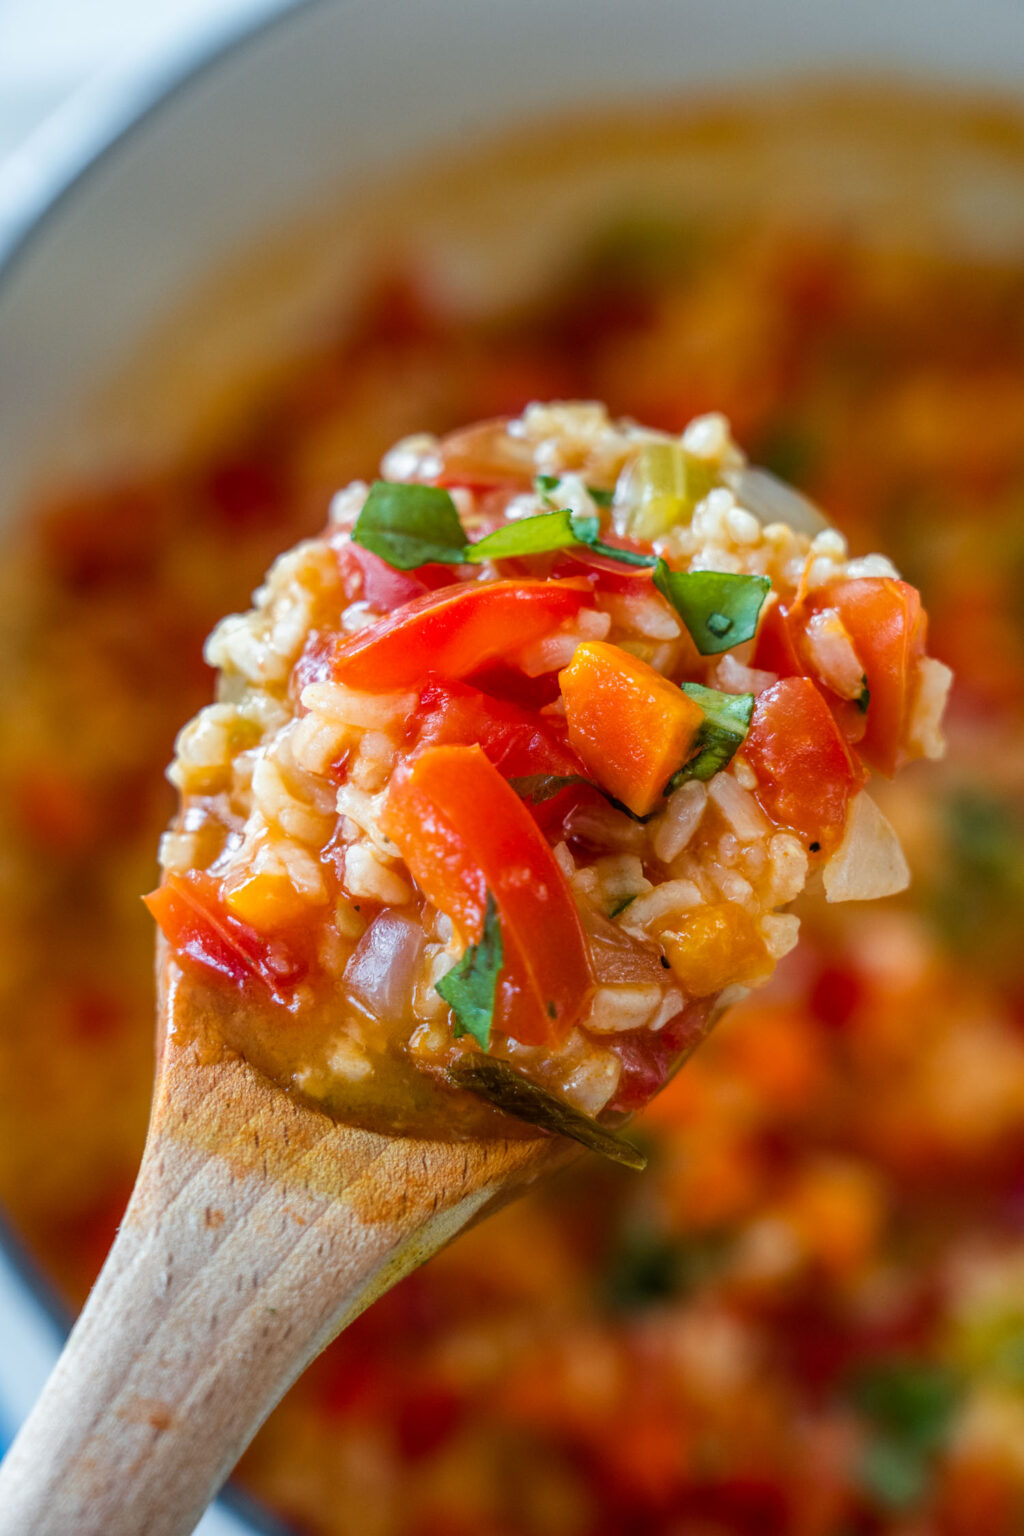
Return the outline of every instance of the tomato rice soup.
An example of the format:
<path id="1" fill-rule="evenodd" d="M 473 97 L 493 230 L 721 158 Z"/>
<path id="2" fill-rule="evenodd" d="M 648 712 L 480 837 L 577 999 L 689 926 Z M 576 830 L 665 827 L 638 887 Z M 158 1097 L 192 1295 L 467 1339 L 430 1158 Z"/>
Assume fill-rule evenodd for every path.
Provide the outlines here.
<path id="1" fill-rule="evenodd" d="M 244 411 L 152 469 L 126 464 L 38 503 L 0 562 L 5 685 L 0 694 L 0 1187 L 4 1215 L 66 1299 L 79 1301 L 98 1270 L 138 1168 L 152 1081 L 153 924 L 138 898 L 160 880 L 153 852 L 176 807 L 164 775 L 176 734 L 212 697 L 202 644 L 224 613 L 241 611 L 279 551 L 311 539 L 319 548 L 331 495 L 353 481 L 437 479 L 416 455 L 394 464 L 388 446 L 424 430 L 440 440 L 475 419 L 520 419 L 531 400 L 598 400 L 678 441 L 692 419 L 721 410 L 746 454 L 826 510 L 858 560 L 882 549 L 928 608 L 927 650 L 953 670 L 945 759 L 872 775 L 867 791 L 897 831 L 913 876 L 909 889 L 878 903 L 799 898 L 800 944 L 723 1019 L 626 1132 L 650 1157 L 644 1177 L 591 1157 L 467 1233 L 358 1319 L 288 1393 L 241 1462 L 239 1481 L 299 1536 L 1018 1536 L 1024 1525 L 1024 816 L 1024 328 L 1024 246 L 996 237 L 1015 201 L 981 205 L 971 182 L 969 241 L 941 220 L 912 241 L 973 144 L 998 163 L 1004 186 L 1024 185 L 1024 130 L 987 103 L 977 114 L 880 90 L 836 128 L 832 105 L 736 103 L 671 132 L 637 116 L 597 159 L 613 166 L 623 137 L 637 149 L 605 217 L 560 217 L 596 156 L 590 131 L 557 205 L 494 171 L 515 228 L 564 236 L 561 254 L 508 303 L 439 291 L 417 219 L 407 255 L 393 242 L 353 314 L 323 324 L 272 380 L 253 381 Z M 818 155 L 884 183 L 884 164 L 902 168 L 887 225 L 863 213 L 835 229 L 822 212 L 833 187 L 787 197 L 784 169 Z M 610 615 L 603 560 L 576 546 L 530 556 L 514 580 L 583 580 Z M 668 682 L 752 693 L 721 676 L 725 656 L 690 654 L 685 623 L 659 593 L 681 648 Z M 623 795 L 576 786 L 572 817 L 595 816 L 645 845 L 665 807 L 643 823 L 610 806 Z M 573 843 L 554 825 L 544 842 L 572 853 L 562 877 L 593 908 L 604 845 Z M 209 757 L 230 764 L 312 714 L 277 683 L 282 713 Z M 677 165 L 711 165 L 717 208 L 678 181 L 660 190 L 644 177 L 662 143 Z M 493 1022 L 489 1054 L 438 1009 L 449 1050 L 476 1061 L 524 1052 Z M 743 781 L 740 748 L 710 781 L 697 838 L 727 835 L 711 787 L 731 779 L 775 825 Z M 411 1083 L 433 1085 L 450 1121 L 485 1111 L 388 1047 Z M 370 1042 L 413 1040 L 419 1021 L 353 1009 Z M 562 655 L 540 695 L 488 693 L 556 724 Z M 469 474 L 449 487 L 468 543 L 487 534 Z M 314 1055 L 328 1038 L 290 1009 L 294 994 L 266 1014 Z M 466 562 L 402 574 L 384 563 L 380 578 L 477 582 Z M 757 618 L 766 643 L 790 586 L 780 570 Z M 202 984 L 233 1013 L 256 984 L 226 977 Z M 456 723 L 455 694 L 487 691 L 480 676 L 451 682 L 433 725 Z M 793 838 L 815 877 L 830 855 L 791 824 L 767 838 Z M 427 938 L 449 972 L 476 935 Z M 857 705 L 822 691 L 845 742 Z M 513 791 L 534 822 L 570 807 Z M 318 834 L 306 847 L 327 881 L 341 877 Z M 181 877 L 224 856 L 220 846 L 184 854 Z M 230 778 L 187 791 L 215 812 Z M 735 666 L 782 675 L 743 641 Z M 630 542 L 598 504 L 601 542 Z M 601 1052 L 622 1051 L 626 1032 L 593 1035 Z M 244 829 L 252 808 L 240 799 L 226 836 Z M 617 488 L 572 464 L 586 491 Z M 356 508 L 325 535 L 343 546 Z M 752 203 L 770 163 L 770 208 Z M 321 955 L 292 987 L 319 984 Z M 334 617 L 368 594 L 339 592 Z M 659 986 L 684 989 L 659 963 Z"/>
<path id="2" fill-rule="evenodd" d="M 715 1001 L 765 980 L 796 941 L 799 919 L 782 911 L 817 873 L 830 900 L 892 895 L 909 877 L 895 834 L 863 788 L 871 768 L 888 776 L 914 756 L 937 756 L 950 669 L 925 654 L 926 622 L 918 596 L 883 555 L 850 559 L 843 537 L 782 483 L 748 469 L 721 416 L 698 417 L 678 437 L 612 421 L 599 404 L 531 404 L 519 418 L 399 442 L 384 458 L 382 479 L 338 492 L 326 531 L 277 560 L 250 611 L 220 623 L 206 646 L 220 695 L 181 732 L 171 773 L 183 803 L 161 849 L 165 880 L 148 904 L 180 962 L 206 983 L 223 1038 L 275 1078 L 340 1114 L 390 1129 L 461 1134 L 490 1123 L 443 1093 L 470 1071 L 490 1098 L 498 1060 L 586 1117 L 639 1108 L 706 1031 Z"/>

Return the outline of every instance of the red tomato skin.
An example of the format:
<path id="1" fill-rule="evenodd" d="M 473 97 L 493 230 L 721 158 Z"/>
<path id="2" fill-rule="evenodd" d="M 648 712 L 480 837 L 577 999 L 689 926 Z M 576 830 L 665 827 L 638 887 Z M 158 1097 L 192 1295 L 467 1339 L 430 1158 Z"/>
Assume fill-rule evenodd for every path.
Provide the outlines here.
<path id="1" fill-rule="evenodd" d="M 488 890 L 494 895 L 501 923 L 505 955 L 495 1011 L 495 1027 L 525 1044 L 550 1045 L 563 1041 L 588 1004 L 595 988 L 588 950 L 575 902 L 548 843 L 522 802 L 477 745 L 428 747 L 393 781 L 386 812 L 386 827 L 427 899 L 450 917 L 470 943 L 480 940 Z"/>
<path id="2" fill-rule="evenodd" d="M 646 595 L 653 587 L 653 568 L 628 564 L 589 549 L 581 547 L 567 549 L 559 554 L 552 568 L 552 574 L 557 577 L 571 577 L 584 574 L 595 590 L 631 595 Z M 623 542 L 621 547 L 633 549 L 632 545 Z"/>
<path id="3" fill-rule="evenodd" d="M 850 796 L 865 783 L 866 774 L 845 741 L 820 691 L 808 677 L 786 678 L 762 692 L 756 700 L 751 726 L 741 751 L 758 778 L 757 797 L 766 814 L 775 824 L 793 829 L 806 840 L 820 842 L 823 848 L 834 846 L 842 836 Z"/>
<path id="4" fill-rule="evenodd" d="M 307 963 L 279 940 L 270 941 L 225 911 L 220 902 L 216 882 L 203 872 L 192 872 L 186 877 L 169 874 L 159 888 L 142 899 L 177 956 L 243 991 L 256 981 L 277 1001 L 286 1001 L 282 991 L 299 981 L 308 969 Z"/>
<path id="5" fill-rule="evenodd" d="M 334 639 L 331 674 L 340 682 L 369 691 L 385 691 L 418 686 L 429 673 L 457 680 L 549 633 L 593 601 L 586 583 L 498 581 L 494 582 L 463 582 L 426 594 L 353 635 Z"/>
<path id="6" fill-rule="evenodd" d="M 780 602 L 771 602 L 765 611 L 758 629 L 751 664 L 754 668 L 774 673 L 780 678 L 803 675 L 807 670 L 801 661 L 797 652 L 793 630 L 794 626 L 789 610 Z"/>
<path id="7" fill-rule="evenodd" d="M 356 543 L 347 540 L 338 550 L 338 560 L 346 585 L 346 594 L 350 601 L 361 599 L 382 613 L 387 613 L 434 590 L 455 583 L 455 569 L 444 565 L 428 564 L 409 571 L 396 570 L 380 557 Z"/>
<path id="8" fill-rule="evenodd" d="M 569 746 L 564 721 L 556 716 L 544 717 L 466 684 L 431 680 L 421 692 L 419 709 L 413 726 L 412 751 L 435 745 L 478 745 L 505 780 L 543 774 L 586 777 L 584 768 Z M 582 786 L 570 786 L 540 803 L 525 802 L 537 823 L 545 829 L 560 824 L 571 805 L 588 791 Z"/>
<path id="9" fill-rule="evenodd" d="M 917 590 L 905 582 L 891 578 L 861 577 L 832 583 L 810 595 L 807 605 L 811 612 L 827 607 L 836 608 L 863 666 L 870 698 L 857 751 L 870 767 L 890 778 L 907 759 L 906 737 L 912 703 L 912 680 L 926 643 L 927 622 Z"/>
<path id="10" fill-rule="evenodd" d="M 715 1001 L 713 995 L 691 1001 L 658 1031 L 643 1028 L 605 1037 L 608 1048 L 621 1059 L 622 1072 L 616 1093 L 608 1108 L 611 1113 L 633 1113 L 643 1109 L 665 1085 L 680 1063 L 687 1058 L 707 1034 Z"/>

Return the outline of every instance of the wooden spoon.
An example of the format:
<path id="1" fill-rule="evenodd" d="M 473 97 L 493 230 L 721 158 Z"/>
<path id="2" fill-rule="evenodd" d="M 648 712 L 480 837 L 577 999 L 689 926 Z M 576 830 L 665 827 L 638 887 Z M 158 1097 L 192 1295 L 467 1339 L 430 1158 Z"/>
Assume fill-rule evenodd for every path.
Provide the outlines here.
<path id="1" fill-rule="evenodd" d="M 204 1037 L 203 997 L 164 950 L 161 960 L 160 1050 L 151 1120 L 140 1172 L 122 1225 L 104 1268 L 43 1393 L 0 1468 L 0 1536 L 181 1536 L 191 1530 L 264 1419 L 305 1366 L 361 1311 L 473 1220 L 575 1155 L 575 1144 L 552 1137 L 451 1142 L 382 1135 L 347 1126 L 295 1100 L 243 1061 L 176 1042 Z"/>

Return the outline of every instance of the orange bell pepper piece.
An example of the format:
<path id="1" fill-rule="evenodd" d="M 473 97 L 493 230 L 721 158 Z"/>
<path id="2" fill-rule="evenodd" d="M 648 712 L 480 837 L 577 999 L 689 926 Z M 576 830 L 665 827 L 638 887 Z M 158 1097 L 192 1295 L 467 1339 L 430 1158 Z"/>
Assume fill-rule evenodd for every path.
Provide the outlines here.
<path id="1" fill-rule="evenodd" d="M 637 815 L 647 815 L 657 806 L 668 782 L 692 754 L 705 716 L 697 703 L 644 661 L 613 644 L 587 641 L 577 647 L 570 664 L 558 674 L 571 745 L 599 785 Z"/>

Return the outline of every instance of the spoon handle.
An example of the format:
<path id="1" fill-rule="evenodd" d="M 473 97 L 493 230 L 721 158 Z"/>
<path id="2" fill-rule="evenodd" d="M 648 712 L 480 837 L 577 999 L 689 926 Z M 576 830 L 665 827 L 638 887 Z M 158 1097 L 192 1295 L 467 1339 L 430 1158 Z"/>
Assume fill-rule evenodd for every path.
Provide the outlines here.
<path id="1" fill-rule="evenodd" d="M 267 1414 L 312 1358 L 367 1305 L 448 1240 L 507 1187 L 511 1174 L 521 1184 L 544 1160 L 544 1142 L 436 1143 L 385 1137 L 343 1126 L 290 1100 L 240 1061 L 204 1063 L 193 1048 L 171 1047 L 164 1055 L 142 1167 L 118 1237 L 60 1360 L 0 1469 L 0 1536 L 181 1536 L 190 1531 Z"/>

